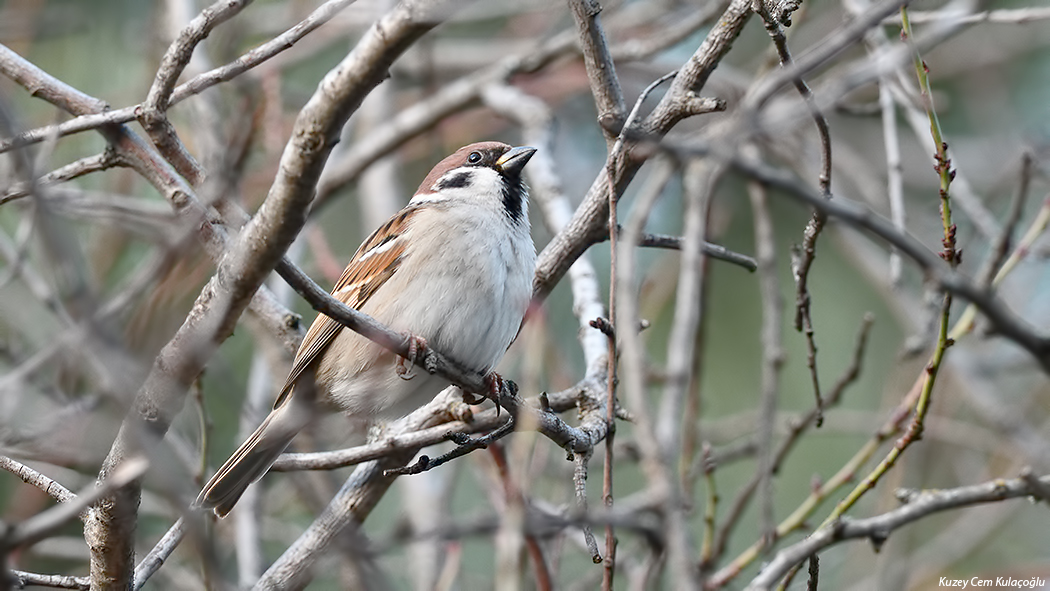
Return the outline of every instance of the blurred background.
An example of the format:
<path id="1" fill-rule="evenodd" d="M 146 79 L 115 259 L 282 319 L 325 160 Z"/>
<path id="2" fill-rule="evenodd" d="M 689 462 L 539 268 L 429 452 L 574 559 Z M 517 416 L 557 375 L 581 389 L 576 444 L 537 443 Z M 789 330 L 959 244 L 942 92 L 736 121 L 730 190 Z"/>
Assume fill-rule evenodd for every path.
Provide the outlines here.
<path id="1" fill-rule="evenodd" d="M 93 482 L 140 379 L 187 313 L 215 264 L 176 222 L 169 206 L 134 170 L 117 167 L 53 187 L 44 200 L 12 196 L 18 178 L 10 153 L 0 157 L 0 451 L 77 490 Z M 405 203 L 432 164 L 460 146 L 487 138 L 523 144 L 522 129 L 478 98 L 464 101 L 425 129 L 402 139 L 391 154 L 356 168 L 354 157 L 401 113 L 440 98 L 451 85 L 509 58 L 535 56 L 575 25 L 565 3 L 548 0 L 472 3 L 409 49 L 350 121 L 323 177 L 319 199 L 290 256 L 322 286 L 330 287 L 364 236 Z M 969 23 L 945 42 L 925 51 L 937 111 L 958 177 L 951 190 L 970 203 L 955 210 L 963 273 L 978 277 L 1021 194 L 1013 245 L 1048 206 L 1050 159 L 1050 13 L 1020 0 L 984 5 L 1013 17 Z M 779 523 L 871 439 L 921 376 L 934 344 L 939 301 L 914 265 L 895 260 L 886 244 L 832 219 L 821 237 L 809 279 L 820 381 L 827 392 L 851 364 L 865 314 L 874 318 L 857 377 L 818 427 L 806 431 L 773 480 L 775 518 Z M 1029 353 L 978 325 L 948 350 L 923 438 L 850 514 L 861 518 L 895 508 L 894 488 L 947 488 L 1015 476 L 1027 465 L 1040 475 L 1050 472 L 1050 384 Z M 322 78 L 392 2 L 360 0 L 271 61 L 174 106 L 169 115 L 192 155 L 250 212 L 264 199 L 296 115 Z M 0 4 L 0 42 L 63 82 L 119 108 L 143 102 L 166 46 L 205 3 L 192 0 L 8 0 Z M 867 543 L 842 544 L 821 554 L 822 582 L 828 589 L 928 589 L 941 577 L 1050 576 L 1050 514 L 1044 505 L 1013 501 L 940 514 L 895 532 L 877 552 Z M 726 519 L 733 498 L 754 475 L 762 365 L 760 275 L 710 258 L 705 269 L 694 409 L 688 415 L 686 460 L 699 464 L 702 442 L 717 459 L 718 523 Z M 417 539 L 415 533 L 501 513 L 498 463 L 482 450 L 427 474 L 400 478 L 363 526 L 392 589 L 491 589 L 498 566 L 489 532 Z M 270 406 L 289 361 L 260 329 L 244 321 L 209 363 L 171 433 L 174 471 L 200 479 L 222 461 Z M 724 5 L 673 0 L 603 2 L 602 19 L 614 52 L 648 48 L 616 63 L 628 105 L 656 78 L 683 65 L 704 39 Z M 571 45 L 508 83 L 545 103 L 553 117 L 553 161 L 572 206 L 579 204 L 604 164 L 607 151 L 582 60 Z M 834 154 L 832 193 L 890 217 L 885 104 L 878 84 L 867 84 L 838 98 L 827 112 Z M 928 120 L 914 97 L 915 71 L 908 62 L 881 87 L 890 102 L 908 232 L 939 252 L 941 223 Z M 585 371 L 567 279 L 536 310 L 500 370 L 529 396 L 574 385 Z M 814 406 L 805 337 L 795 330 L 791 247 L 800 243 L 811 211 L 770 190 L 783 346 L 774 442 L 786 437 L 791 420 Z M 268 475 L 258 533 L 264 568 L 298 537 L 352 468 L 321 474 L 285 473 Z M 727 101 L 727 111 L 688 119 L 674 129 L 672 138 L 713 137 L 759 77 L 777 64 L 761 20 L 753 18 L 701 92 Z M 218 29 L 199 47 L 182 81 L 233 59 L 305 19 L 320 1 L 259 1 Z M 679 271 L 678 251 L 640 249 L 640 304 L 653 400 L 659 395 Z M 562 511 L 573 504 L 572 464 L 555 444 L 532 433 L 517 433 L 503 447 L 532 503 Z M 1040 235 L 999 287 L 1000 296 L 1033 327 L 1050 327 L 1050 240 Z M 754 257 L 756 241 L 748 178 L 732 171 L 719 180 L 710 202 L 706 239 Z M 821 148 L 812 121 L 804 118 L 755 139 L 762 158 L 816 187 Z M 866 4 L 856 0 L 809 0 L 793 17 L 788 42 L 797 59 L 816 49 Z M 86 575 L 88 553 L 78 523 L 8 559 L 12 569 Z M 557 589 L 596 589 L 602 576 L 576 531 L 544 541 Z M 121 304 L 98 327 L 130 366 L 101 371 L 68 336 L 84 302 Z M 6 79 L 0 79 L 0 102 L 9 119 L 0 137 L 61 121 L 68 116 Z M 26 152 L 37 176 L 105 149 L 104 138 L 89 132 L 38 143 Z M 806 78 L 818 94 L 858 68 L 878 43 L 899 43 L 899 24 L 886 24 Z M 136 545 L 144 555 L 177 517 L 159 479 L 148 478 Z M 0 474 L 0 519 L 13 524 L 52 504 L 42 491 Z M 629 423 L 617 435 L 615 498 L 630 499 L 645 485 Z M 198 589 L 205 585 L 195 551 L 181 547 L 147 588 Z M 682 234 L 682 180 L 675 173 L 650 216 L 647 232 Z M 713 571 L 724 566 L 763 536 L 758 504 L 747 505 Z M 299 438 L 296 449 L 334 449 L 364 441 L 336 417 Z M 691 463 L 689 473 L 694 538 L 701 539 L 708 482 Z M 624 569 L 643 568 L 648 550 L 643 537 L 623 531 L 618 551 Z M 319 570 L 310 589 L 345 588 L 338 556 Z M 649 162 L 627 189 L 619 211 L 625 220 L 655 167 Z M 606 242 L 588 250 L 607 299 L 610 250 Z M 309 323 L 315 313 L 276 278 L 270 286 Z M 910 6 L 919 33 L 944 2 L 919 2 Z M 806 523 L 814 528 L 851 487 L 835 491 Z M 534 206 L 533 235 L 540 251 L 553 234 Z M 233 545 L 218 545 L 224 575 L 237 581 Z M 587 489 L 593 506 L 601 505 L 600 453 Z M 795 90 L 785 86 L 768 109 L 798 104 Z M 740 588 L 759 568 L 756 560 L 725 588 Z M 215 536 L 233 540 L 231 523 L 221 522 Z M 522 588 L 538 587 L 530 572 L 521 573 Z M 1033 8 L 1031 19 L 1008 10 Z M 781 545 L 805 535 L 795 530 Z M 895 436 L 874 455 L 880 460 Z M 966 308 L 957 300 L 953 320 Z"/>

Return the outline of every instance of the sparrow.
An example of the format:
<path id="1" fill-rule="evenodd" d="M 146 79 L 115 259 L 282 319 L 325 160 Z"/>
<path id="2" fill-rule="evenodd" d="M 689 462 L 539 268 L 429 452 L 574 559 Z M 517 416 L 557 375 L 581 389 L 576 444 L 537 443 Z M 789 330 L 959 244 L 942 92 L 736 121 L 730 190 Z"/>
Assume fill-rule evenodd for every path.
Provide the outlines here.
<path id="1" fill-rule="evenodd" d="M 437 164 L 425 178 L 408 204 L 380 227 L 358 249 L 331 292 L 335 298 L 467 367 L 488 376 L 517 336 L 531 298 L 536 253 L 530 232 L 527 189 L 521 171 L 537 149 L 530 147 L 515 147 L 499 142 L 480 142 L 463 147 Z M 315 412 L 315 398 L 308 393 L 297 394 L 296 384 L 305 376 L 312 377 L 317 396 L 326 400 L 352 418 L 400 417 L 425 403 L 450 383 L 425 371 L 406 376 L 403 359 L 320 313 L 308 330 L 296 354 L 293 365 L 269 415 L 205 485 L 194 504 L 211 509 L 220 517 L 226 516 L 249 485 L 263 476 Z"/>

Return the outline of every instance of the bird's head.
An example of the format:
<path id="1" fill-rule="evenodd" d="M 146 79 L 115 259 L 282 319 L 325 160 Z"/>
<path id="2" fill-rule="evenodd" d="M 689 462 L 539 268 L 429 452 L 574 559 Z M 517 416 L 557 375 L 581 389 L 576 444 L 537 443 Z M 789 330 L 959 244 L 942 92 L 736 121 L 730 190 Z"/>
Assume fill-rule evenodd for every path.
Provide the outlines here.
<path id="1" fill-rule="evenodd" d="M 414 202 L 434 202 L 460 200 L 472 200 L 501 208 L 513 223 L 527 222 L 527 189 L 521 177 L 522 169 L 536 151 L 533 147 L 515 147 L 499 142 L 490 142 L 475 143 L 461 148 L 438 163 L 425 178 L 413 198 Z"/>

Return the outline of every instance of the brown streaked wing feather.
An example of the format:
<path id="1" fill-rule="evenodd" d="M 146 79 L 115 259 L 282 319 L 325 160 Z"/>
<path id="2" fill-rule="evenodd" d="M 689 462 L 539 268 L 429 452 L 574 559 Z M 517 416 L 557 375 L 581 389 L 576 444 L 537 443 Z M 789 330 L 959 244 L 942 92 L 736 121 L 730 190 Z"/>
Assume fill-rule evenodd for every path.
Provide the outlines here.
<path id="1" fill-rule="evenodd" d="M 368 300 L 394 273 L 400 264 L 406 246 L 403 242 L 396 244 L 380 253 L 365 257 L 369 252 L 398 237 L 404 232 L 411 218 L 420 208 L 410 205 L 399 212 L 378 229 L 360 246 L 331 292 L 333 296 L 354 309 L 360 309 Z M 278 408 L 288 399 L 288 394 L 300 376 L 332 342 L 343 326 L 320 312 L 311 325 L 298 350 L 291 370 L 273 408 Z"/>

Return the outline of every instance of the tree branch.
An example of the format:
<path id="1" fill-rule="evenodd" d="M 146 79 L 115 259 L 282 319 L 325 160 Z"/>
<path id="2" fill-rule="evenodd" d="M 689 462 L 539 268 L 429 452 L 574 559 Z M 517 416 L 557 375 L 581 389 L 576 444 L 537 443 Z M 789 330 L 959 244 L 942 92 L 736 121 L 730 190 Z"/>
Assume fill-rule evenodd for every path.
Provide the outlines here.
<path id="1" fill-rule="evenodd" d="M 605 135 L 607 144 L 611 147 L 615 140 L 626 113 L 626 108 L 623 95 L 612 57 L 599 16 L 602 9 L 597 0 L 569 0 L 568 4 L 576 24 L 578 40 L 598 114 L 598 123 Z"/>
<path id="2" fill-rule="evenodd" d="M 1043 498 L 1041 491 L 1050 486 L 1050 476 L 1042 476 L 1036 480 L 1021 478 L 1002 480 L 944 490 L 920 491 L 900 490 L 896 496 L 906 504 L 902 507 L 874 517 L 856 520 L 845 517 L 828 528 L 819 531 L 802 541 L 782 549 L 746 587 L 746 591 L 756 591 L 772 589 L 783 576 L 793 567 L 827 547 L 852 539 L 869 539 L 876 548 L 880 547 L 895 529 L 942 511 L 1014 498 L 1028 497 Z"/>
<path id="3" fill-rule="evenodd" d="M 163 436 L 184 400 L 186 389 L 221 342 L 231 334 L 234 323 L 305 222 L 307 211 L 320 170 L 348 117 L 373 87 L 381 82 L 391 63 L 416 39 L 437 24 L 430 9 L 441 3 L 412 2 L 400 5 L 376 23 L 348 56 L 322 80 L 317 91 L 301 110 L 275 180 L 264 203 L 239 236 L 235 246 L 227 252 L 180 329 L 159 354 L 102 467 L 101 479 L 132 451 L 154 438 Z M 92 552 L 92 583 L 103 589 L 123 589 L 131 584 L 134 532 L 139 493 L 137 486 L 130 486 L 102 502 L 92 514 L 87 533 Z"/>

